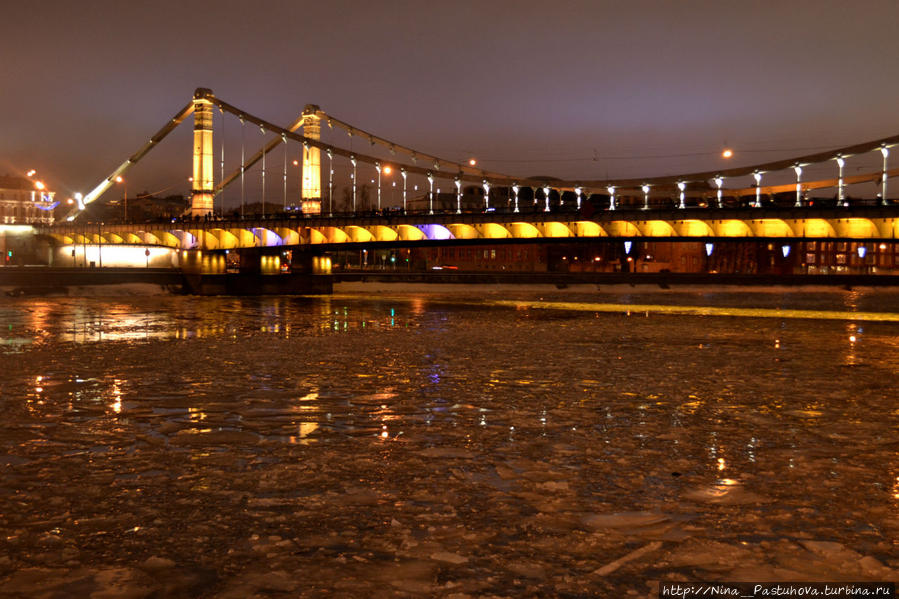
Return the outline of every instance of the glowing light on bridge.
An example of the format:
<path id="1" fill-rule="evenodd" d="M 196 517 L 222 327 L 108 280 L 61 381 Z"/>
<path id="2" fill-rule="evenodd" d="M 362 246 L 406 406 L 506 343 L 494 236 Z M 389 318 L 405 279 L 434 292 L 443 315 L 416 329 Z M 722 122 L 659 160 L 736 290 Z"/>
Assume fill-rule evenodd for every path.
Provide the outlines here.
<path id="1" fill-rule="evenodd" d="M 718 208 L 723 208 L 723 193 L 722 189 L 724 181 L 724 177 L 718 176 L 714 178 L 714 182 L 717 188 L 716 194 L 717 200 Z"/>
<path id="2" fill-rule="evenodd" d="M 449 229 L 439 224 L 426 224 L 422 225 L 416 225 L 416 228 L 422 231 L 428 240 L 446 240 L 455 239 L 455 238 Z"/>
<path id="3" fill-rule="evenodd" d="M 353 213 L 357 212 L 356 211 L 356 200 L 357 194 L 356 192 L 357 186 L 356 169 L 357 163 L 355 155 L 350 156 L 350 160 L 352 167 L 352 203 Z"/>
<path id="4" fill-rule="evenodd" d="M 753 172 L 753 177 L 755 180 L 755 201 L 753 206 L 757 208 L 761 208 L 761 201 L 760 196 L 761 192 L 761 188 L 760 184 L 762 176 L 762 173 L 758 171 Z"/>
<path id="5" fill-rule="evenodd" d="M 616 209 L 615 202 L 615 187 L 613 186 L 606 187 L 610 197 L 609 211 L 610 210 L 614 211 Z"/>
<path id="6" fill-rule="evenodd" d="M 679 198 L 680 201 L 679 206 L 680 209 L 686 209 L 685 198 L 685 192 L 686 184 L 683 180 L 677 183 L 677 187 L 680 193 Z"/>
<path id="7" fill-rule="evenodd" d="M 707 256 L 711 256 L 712 253 L 714 249 L 714 244 L 712 243 L 706 243 L 705 246 L 705 251 L 707 255 Z"/>
<path id="8" fill-rule="evenodd" d="M 483 186 L 485 194 L 485 211 L 489 210 L 490 206 L 489 205 L 489 197 L 490 185 L 486 178 L 483 182 Z"/>
<path id="9" fill-rule="evenodd" d="M 843 172 L 845 161 L 843 157 L 838 155 L 835 159 L 838 166 L 838 185 L 837 204 L 841 206 L 849 206 L 848 201 L 844 201 L 844 195 L 843 191 L 844 187 Z"/>
<path id="10" fill-rule="evenodd" d="M 882 176 L 882 183 L 881 202 L 884 206 L 888 204 L 887 195 L 887 161 L 889 153 L 888 147 L 884 145 L 880 147 L 880 151 L 882 154 L 883 159 Z"/>
<path id="11" fill-rule="evenodd" d="M 516 182 L 512 187 L 513 192 L 514 196 L 514 213 L 519 213 L 519 186 Z"/>
<path id="12" fill-rule="evenodd" d="M 377 173 L 377 210 L 380 211 L 381 209 L 381 176 L 382 168 L 380 162 L 376 162 L 375 166 Z"/>
<path id="13" fill-rule="evenodd" d="M 641 188 L 644 194 L 644 201 L 643 210 L 649 210 L 649 197 L 650 185 L 644 184 Z"/>
<path id="14" fill-rule="evenodd" d="M 402 200 L 403 198 L 403 210 L 405 214 L 407 203 L 407 173 L 404 167 L 401 170 L 401 174 L 403 181 Z"/>
<path id="15" fill-rule="evenodd" d="M 577 210 L 579 211 L 581 207 L 581 197 L 582 199 L 583 188 L 577 185 L 574 190 L 576 195 L 576 202 Z M 516 213 L 517 211 L 517 193 L 516 195 Z"/>
<path id="16" fill-rule="evenodd" d="M 543 188 L 545 203 L 545 212 L 550 212 L 550 193 L 551 189 L 547 186 L 544 186 Z"/>
<path id="17" fill-rule="evenodd" d="M 782 245 L 781 249 L 782 251 L 783 257 L 786 258 L 789 256 L 791 249 L 792 248 L 788 245 Z"/>
<path id="18" fill-rule="evenodd" d="M 328 189 L 329 211 L 329 217 L 333 216 L 333 178 L 334 172 L 332 163 L 333 155 L 332 151 L 330 148 L 327 150 L 327 154 L 329 163 L 329 176 Z"/>
<path id="19" fill-rule="evenodd" d="M 733 151 L 729 148 L 727 148 L 723 150 L 722 155 L 723 158 L 728 159 L 732 157 L 733 155 Z"/>

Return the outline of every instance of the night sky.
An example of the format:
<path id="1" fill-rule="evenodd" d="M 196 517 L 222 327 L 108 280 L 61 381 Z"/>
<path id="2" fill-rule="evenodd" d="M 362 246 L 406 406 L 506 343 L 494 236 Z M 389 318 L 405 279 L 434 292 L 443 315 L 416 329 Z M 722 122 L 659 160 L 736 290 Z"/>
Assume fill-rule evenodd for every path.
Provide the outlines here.
<path id="1" fill-rule="evenodd" d="M 0 49 L 3 89 L 0 95 L 0 175 L 34 168 L 63 195 L 92 188 L 190 100 L 195 87 L 209 87 L 222 99 L 268 120 L 289 125 L 307 103 L 317 103 L 328 113 L 381 136 L 455 161 L 477 156 L 484 168 L 516 174 L 590 178 L 650 176 L 716 168 L 725 143 L 738 153 L 728 166 L 755 163 L 899 134 L 899 3 L 894 0 L 846 0 L 554 2 L 197 2 L 45 1 L 4 3 Z M 188 123 L 128 176 L 131 190 L 187 192 L 191 149 Z M 346 137 L 324 132 L 323 140 L 346 142 Z M 237 120 L 225 120 L 233 141 Z M 236 151 L 227 145 L 229 171 Z"/>

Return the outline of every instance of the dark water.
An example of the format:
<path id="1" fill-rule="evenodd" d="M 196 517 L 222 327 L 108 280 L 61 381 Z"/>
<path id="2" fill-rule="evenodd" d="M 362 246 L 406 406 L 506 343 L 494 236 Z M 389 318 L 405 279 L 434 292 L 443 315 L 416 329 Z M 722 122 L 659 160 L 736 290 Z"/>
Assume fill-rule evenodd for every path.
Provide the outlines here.
<path id="1" fill-rule="evenodd" d="M 623 291 L 455 288 L 388 290 L 361 286 L 328 298 L 73 297 L 0 300 L 0 597 L 545 596 L 652 596 L 658 580 L 897 580 L 899 568 L 899 402 L 899 322 L 881 321 L 899 316 L 899 291 Z M 718 315 L 672 314 L 646 305 L 718 307 Z M 785 318 L 783 310 L 805 310 L 804 318 Z"/>

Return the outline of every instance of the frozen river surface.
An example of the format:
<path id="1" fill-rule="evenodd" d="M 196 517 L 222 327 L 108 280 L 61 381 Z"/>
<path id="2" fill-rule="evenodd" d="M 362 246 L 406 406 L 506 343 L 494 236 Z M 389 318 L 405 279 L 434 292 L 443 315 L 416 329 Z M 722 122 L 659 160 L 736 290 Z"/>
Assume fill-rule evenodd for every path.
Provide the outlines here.
<path id="1" fill-rule="evenodd" d="M 654 596 L 658 580 L 899 581 L 899 384 L 899 291 L 621 291 L 470 288 L 383 290 L 338 288 L 336 296 L 321 298 L 71 297 L 0 299 L 0 597 L 591 597 Z"/>

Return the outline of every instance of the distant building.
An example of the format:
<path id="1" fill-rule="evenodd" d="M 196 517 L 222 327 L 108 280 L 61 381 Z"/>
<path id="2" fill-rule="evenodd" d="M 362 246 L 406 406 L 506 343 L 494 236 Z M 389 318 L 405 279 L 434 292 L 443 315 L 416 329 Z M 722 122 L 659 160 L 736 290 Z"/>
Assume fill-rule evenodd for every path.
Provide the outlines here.
<path id="1" fill-rule="evenodd" d="M 7 175 L 0 177 L 0 224 L 52 224 L 54 219 L 53 210 L 58 203 L 54 200 L 55 192 L 44 189 L 41 183 L 27 178 Z"/>

